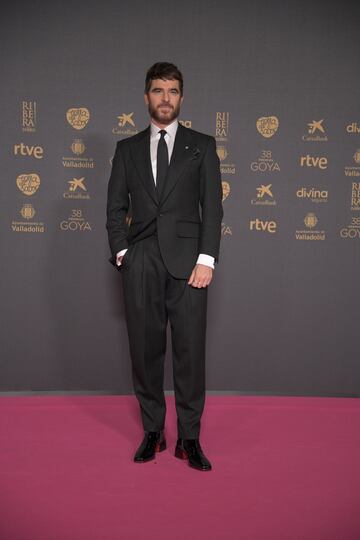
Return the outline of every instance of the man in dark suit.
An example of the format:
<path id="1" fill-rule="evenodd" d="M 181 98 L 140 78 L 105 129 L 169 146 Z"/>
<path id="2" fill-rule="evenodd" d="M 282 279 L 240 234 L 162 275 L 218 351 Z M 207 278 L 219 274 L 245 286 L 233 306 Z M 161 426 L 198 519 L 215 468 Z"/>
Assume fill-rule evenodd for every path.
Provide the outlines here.
<path id="1" fill-rule="evenodd" d="M 219 161 L 214 138 L 184 127 L 177 120 L 183 98 L 183 78 L 176 65 L 159 61 L 148 70 L 145 82 L 145 100 L 151 119 L 150 126 L 141 132 L 117 143 L 108 186 L 107 227 L 112 256 L 110 260 L 122 273 L 125 308 L 132 368 L 134 390 L 139 403 L 145 436 L 134 457 L 134 462 L 145 462 L 155 458 L 155 452 L 167 448 L 164 433 L 166 406 L 163 388 L 167 320 L 171 324 L 174 384 L 178 437 L 174 456 L 187 460 L 190 466 L 200 470 L 211 470 L 211 466 L 199 443 L 200 421 L 205 401 L 205 353 L 207 289 L 212 279 L 214 262 L 218 262 L 223 212 Z M 132 216 L 130 227 L 126 218 L 131 204 Z"/>

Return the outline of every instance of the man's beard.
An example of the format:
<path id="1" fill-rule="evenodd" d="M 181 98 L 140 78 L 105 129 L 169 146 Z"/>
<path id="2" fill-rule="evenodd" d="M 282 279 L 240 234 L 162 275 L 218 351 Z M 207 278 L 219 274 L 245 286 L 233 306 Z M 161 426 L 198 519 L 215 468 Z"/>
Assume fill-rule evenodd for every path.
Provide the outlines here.
<path id="1" fill-rule="evenodd" d="M 148 106 L 148 110 L 151 117 L 152 118 L 158 122 L 162 124 L 169 124 L 179 116 L 180 110 L 180 102 L 177 107 L 172 109 L 172 106 L 168 106 L 169 110 L 165 112 L 162 112 L 160 108 L 156 107 L 152 107 L 150 103 Z"/>

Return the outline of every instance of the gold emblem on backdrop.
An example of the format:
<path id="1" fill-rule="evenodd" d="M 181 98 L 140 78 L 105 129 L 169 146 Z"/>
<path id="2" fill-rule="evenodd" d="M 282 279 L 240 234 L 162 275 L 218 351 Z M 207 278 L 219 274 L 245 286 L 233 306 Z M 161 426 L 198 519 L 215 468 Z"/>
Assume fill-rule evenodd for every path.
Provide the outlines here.
<path id="1" fill-rule="evenodd" d="M 311 229 L 311 228 L 315 227 L 318 222 L 318 220 L 315 214 L 313 213 L 309 213 L 305 216 L 304 221 L 305 225 L 309 228 Z"/>
<path id="2" fill-rule="evenodd" d="M 75 129 L 80 130 L 84 128 L 87 124 L 90 118 L 90 111 L 86 108 L 71 108 L 66 112 L 66 116 L 67 120 L 71 126 Z"/>
<path id="3" fill-rule="evenodd" d="M 74 154 L 79 155 L 83 154 L 86 148 L 85 145 L 81 139 L 75 139 L 70 147 L 72 151 Z"/>
<path id="4" fill-rule="evenodd" d="M 346 176 L 355 177 L 360 177 L 360 148 L 358 148 L 353 155 L 353 158 L 354 162 L 358 165 L 352 166 L 345 166 L 344 171 L 344 172 Z"/>
<path id="5" fill-rule="evenodd" d="M 318 224 L 318 219 L 314 212 L 308 212 L 303 220 L 303 221 L 307 229 L 297 230 L 295 232 L 295 236 L 296 240 L 301 241 L 324 241 L 326 238 L 326 233 L 324 229 L 315 228 Z"/>
<path id="6" fill-rule="evenodd" d="M 28 196 L 33 195 L 38 189 L 40 185 L 40 178 L 37 174 L 33 173 L 27 174 L 22 174 L 17 177 L 16 182 L 17 186 L 22 193 Z"/>
<path id="7" fill-rule="evenodd" d="M 360 149 L 357 149 L 353 157 L 354 161 L 359 164 L 360 164 Z"/>
<path id="8" fill-rule="evenodd" d="M 218 156 L 221 162 L 222 161 L 228 156 L 228 152 L 225 146 L 217 146 L 216 151 Z"/>
<path id="9" fill-rule="evenodd" d="M 33 221 L 33 219 L 36 214 L 36 212 L 32 204 L 27 203 L 23 204 L 19 212 L 24 221 L 12 220 L 11 224 L 11 228 L 14 233 L 45 233 L 45 226 L 44 222 L 40 221 Z"/>
<path id="10" fill-rule="evenodd" d="M 223 191 L 222 201 L 223 201 L 229 196 L 230 192 L 230 186 L 229 182 L 225 181 L 222 181 L 222 193 Z"/>
<path id="11" fill-rule="evenodd" d="M 217 155 L 221 163 L 220 164 L 220 168 L 221 174 L 235 174 L 236 170 L 235 164 L 231 163 L 223 163 L 227 158 L 229 156 L 229 152 L 225 146 L 223 145 L 217 145 L 216 149 Z"/>
<path id="12" fill-rule="evenodd" d="M 20 211 L 21 215 L 24 219 L 32 219 L 35 215 L 35 211 L 34 207 L 30 204 L 24 204 Z"/>
<path id="13" fill-rule="evenodd" d="M 278 129 L 279 125 L 279 121 L 277 117 L 273 116 L 268 116 L 270 117 L 260 117 L 256 122 L 256 126 L 259 133 L 266 138 L 270 138 L 271 137 L 275 134 Z"/>

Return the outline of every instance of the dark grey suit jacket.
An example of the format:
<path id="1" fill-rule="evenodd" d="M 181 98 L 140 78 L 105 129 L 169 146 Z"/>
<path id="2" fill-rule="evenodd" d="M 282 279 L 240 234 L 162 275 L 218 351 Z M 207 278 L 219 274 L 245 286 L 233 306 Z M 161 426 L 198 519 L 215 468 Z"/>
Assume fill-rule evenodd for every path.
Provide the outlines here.
<path id="1" fill-rule="evenodd" d="M 150 153 L 150 126 L 141 132 L 129 138 L 117 142 L 108 188 L 107 215 L 106 225 L 112 255 L 110 262 L 116 266 L 116 253 L 151 234 L 156 227 L 161 254 L 166 267 L 173 276 L 182 279 L 188 279 L 200 253 L 212 255 L 218 263 L 223 212 L 222 203 L 222 190 L 219 159 L 216 152 L 215 138 L 187 128 L 179 124 L 164 189 L 159 201 L 152 172 Z M 129 228 L 126 218 L 131 203 L 132 216 Z M 123 258 L 125 263 L 128 251 Z"/>

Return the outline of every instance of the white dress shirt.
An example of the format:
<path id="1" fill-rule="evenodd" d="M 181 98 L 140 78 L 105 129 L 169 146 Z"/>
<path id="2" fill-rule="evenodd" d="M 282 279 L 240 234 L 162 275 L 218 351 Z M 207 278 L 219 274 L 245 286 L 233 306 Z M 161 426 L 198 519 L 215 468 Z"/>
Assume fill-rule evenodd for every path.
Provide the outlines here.
<path id="1" fill-rule="evenodd" d="M 150 128 L 151 129 L 150 136 L 150 152 L 151 162 L 154 180 L 156 186 L 157 166 L 157 149 L 160 138 L 160 128 L 151 121 Z M 166 133 L 164 138 L 168 148 L 168 157 L 170 162 L 175 140 L 176 133 L 179 125 L 176 118 L 172 123 L 166 126 Z M 197 264 L 202 264 L 210 267 L 214 269 L 214 257 L 202 253 L 198 255 Z M 126 248 L 117 253 L 116 258 L 117 258 L 116 263 L 119 267 L 121 264 L 119 258 L 126 253 L 127 249 Z"/>

